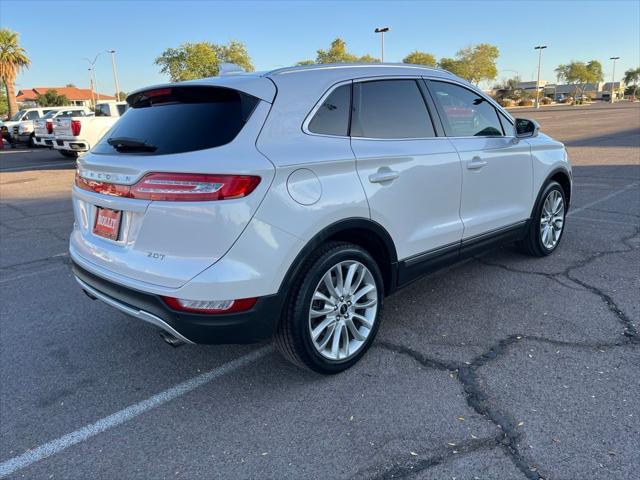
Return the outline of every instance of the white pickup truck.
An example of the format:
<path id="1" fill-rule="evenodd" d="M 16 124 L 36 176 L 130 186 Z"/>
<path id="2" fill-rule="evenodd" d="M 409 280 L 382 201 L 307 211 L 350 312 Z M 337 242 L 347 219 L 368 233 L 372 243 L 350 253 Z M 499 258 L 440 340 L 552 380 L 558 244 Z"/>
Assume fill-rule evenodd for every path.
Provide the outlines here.
<path id="1" fill-rule="evenodd" d="M 93 116 L 93 112 L 88 107 L 72 106 L 60 107 L 50 111 L 43 117 L 33 121 L 34 127 L 33 131 L 28 139 L 30 146 L 34 146 L 53 147 L 54 138 L 53 127 L 53 119 L 80 116 L 84 117 L 89 116 Z"/>
<path id="2" fill-rule="evenodd" d="M 53 118 L 53 131 L 54 135 L 53 148 L 59 151 L 64 157 L 77 157 L 79 154 L 87 151 L 97 143 L 100 139 L 115 123 L 125 111 L 127 107 L 126 102 L 104 102 L 96 104 L 95 115 L 91 117 L 75 117 Z"/>

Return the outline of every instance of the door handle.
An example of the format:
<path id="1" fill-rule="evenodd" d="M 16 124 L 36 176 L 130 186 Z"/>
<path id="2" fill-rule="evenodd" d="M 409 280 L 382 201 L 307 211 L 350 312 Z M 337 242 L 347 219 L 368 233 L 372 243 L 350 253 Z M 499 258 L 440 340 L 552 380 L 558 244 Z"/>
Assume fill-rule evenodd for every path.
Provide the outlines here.
<path id="1" fill-rule="evenodd" d="M 385 167 L 379 169 L 376 173 L 369 176 L 369 181 L 372 183 L 382 183 L 392 181 L 399 177 L 399 172 L 391 170 Z"/>
<path id="2" fill-rule="evenodd" d="M 476 170 L 480 169 L 489 163 L 485 160 L 483 160 L 478 156 L 474 156 L 472 160 L 467 163 L 467 168 L 471 170 Z"/>

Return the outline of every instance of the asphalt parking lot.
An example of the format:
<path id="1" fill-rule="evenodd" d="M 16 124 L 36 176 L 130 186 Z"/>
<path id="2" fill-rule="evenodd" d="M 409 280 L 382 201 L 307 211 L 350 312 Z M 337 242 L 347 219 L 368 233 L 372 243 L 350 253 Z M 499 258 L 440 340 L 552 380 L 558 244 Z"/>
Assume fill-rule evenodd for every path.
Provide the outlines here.
<path id="1" fill-rule="evenodd" d="M 68 270 L 67 239 L 73 223 L 69 194 L 74 164 L 51 151 L 0 152 L 0 478 L 296 478 L 537 479 L 632 479 L 640 469 L 640 336 L 640 104 L 622 104 L 512 111 L 513 115 L 538 118 L 543 131 L 566 143 L 574 166 L 574 193 L 562 244 L 553 256 L 543 259 L 524 257 L 511 247 L 496 250 L 434 274 L 388 297 L 377 342 L 359 364 L 343 374 L 327 377 L 305 372 L 283 361 L 268 345 L 169 347 L 152 328 L 84 296 Z"/>

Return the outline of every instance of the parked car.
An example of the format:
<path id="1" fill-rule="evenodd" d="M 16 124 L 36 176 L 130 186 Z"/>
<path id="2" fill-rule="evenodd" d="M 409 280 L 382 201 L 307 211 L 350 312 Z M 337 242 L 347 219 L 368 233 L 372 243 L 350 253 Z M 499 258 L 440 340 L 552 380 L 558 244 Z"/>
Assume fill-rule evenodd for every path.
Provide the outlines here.
<path id="1" fill-rule="evenodd" d="M 95 113 L 93 116 L 82 116 L 60 117 L 53 119 L 53 131 L 54 135 L 53 148 L 59 151 L 62 156 L 69 157 L 77 157 L 79 153 L 86 152 L 99 141 L 102 136 L 110 129 L 125 111 L 127 106 L 126 102 L 117 102 L 111 101 L 96 104 Z"/>
<path id="2" fill-rule="evenodd" d="M 33 121 L 33 130 L 27 134 L 28 130 L 19 129 L 19 140 L 28 142 L 31 147 L 37 146 L 53 147 L 54 134 L 53 133 L 53 118 L 62 118 L 74 116 L 90 116 L 94 114 L 89 108 L 80 106 L 66 106 L 64 107 L 57 107 L 49 112 L 41 118 Z"/>
<path id="3" fill-rule="evenodd" d="M 246 343 L 274 337 L 279 350 L 294 363 L 324 373 L 335 373 L 350 367 L 364 355 L 379 329 L 384 297 L 426 273 L 494 246 L 516 241 L 527 254 L 543 257 L 558 249 L 571 196 L 571 169 L 564 146 L 541 133 L 533 120 L 516 119 L 473 85 L 445 71 L 421 67 L 375 64 L 292 67 L 261 73 L 218 77 L 146 88 L 128 95 L 129 110 L 91 151 L 79 158 L 73 194 L 75 223 L 69 244 L 75 278 L 87 295 L 161 329 L 168 343 Z"/>
<path id="4" fill-rule="evenodd" d="M 33 132 L 33 121 L 43 117 L 51 110 L 51 107 L 42 108 L 39 107 L 35 108 L 27 108 L 19 110 L 11 117 L 8 120 L 0 122 L 0 128 L 3 137 L 8 139 L 12 143 L 18 142 L 19 126 L 22 125 L 24 131 L 28 130 Z"/>

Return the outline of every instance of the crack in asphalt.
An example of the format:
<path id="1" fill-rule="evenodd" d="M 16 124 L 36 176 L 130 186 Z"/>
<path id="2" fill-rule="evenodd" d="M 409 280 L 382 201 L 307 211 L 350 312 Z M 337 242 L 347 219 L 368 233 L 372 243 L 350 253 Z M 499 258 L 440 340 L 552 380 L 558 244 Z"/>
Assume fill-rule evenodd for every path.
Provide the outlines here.
<path id="1" fill-rule="evenodd" d="M 496 448 L 496 443 L 494 439 L 491 438 L 487 439 L 480 439 L 458 444 L 453 447 L 441 448 L 435 453 L 423 458 L 417 458 L 410 462 L 399 462 L 376 475 L 370 475 L 370 469 L 356 473 L 352 478 L 363 478 L 379 480 L 386 480 L 407 477 L 436 466 L 445 464 L 455 458 L 459 458 L 469 454 L 481 451 L 490 451 Z"/>
<path id="2" fill-rule="evenodd" d="M 502 433 L 490 441 L 494 446 L 502 448 L 515 466 L 528 480 L 539 480 L 545 478 L 538 473 L 538 467 L 529 461 L 520 453 L 519 445 L 522 434 L 518 429 L 517 423 L 511 415 L 492 405 L 488 395 L 482 388 L 477 370 L 489 362 L 494 360 L 504 354 L 511 345 L 522 340 L 525 335 L 515 334 L 502 339 L 475 358 L 472 362 L 466 363 L 447 362 L 434 359 L 408 347 L 384 341 L 376 344 L 380 347 L 398 354 L 406 355 L 427 368 L 453 373 L 464 389 L 467 405 L 477 413 L 491 421 Z M 412 474 L 419 470 L 417 464 L 411 463 L 414 468 L 396 466 L 391 470 L 396 478 Z M 442 463 L 447 456 L 438 455 L 420 462 L 422 470 Z M 390 478 L 388 470 L 378 478 Z"/>
<path id="3" fill-rule="evenodd" d="M 431 369 L 453 373 L 464 389 L 467 405 L 477 413 L 488 419 L 500 429 L 501 433 L 495 438 L 478 442 L 485 450 L 489 444 L 501 448 L 520 472 L 529 480 L 540 480 L 545 478 L 535 463 L 526 459 L 519 447 L 522 435 L 513 416 L 492 404 L 488 394 L 483 390 L 478 373 L 478 369 L 506 353 L 510 346 L 525 339 L 572 348 L 591 348 L 600 350 L 640 343 L 640 337 L 632 321 L 609 294 L 595 286 L 576 277 L 571 273 L 607 255 L 632 251 L 639 247 L 629 243 L 640 234 L 640 226 L 634 232 L 620 240 L 627 248 L 610 250 L 597 252 L 569 265 L 560 273 L 552 273 L 522 270 L 502 264 L 494 263 L 478 257 L 473 257 L 478 263 L 503 269 L 517 274 L 541 276 L 562 284 L 566 288 L 589 292 L 600 298 L 623 326 L 624 339 L 618 342 L 586 343 L 560 341 L 539 336 L 511 335 L 491 346 L 472 361 L 463 363 L 437 360 L 409 347 L 385 341 L 379 342 L 377 346 L 395 353 L 408 356 L 423 366 Z M 424 459 L 392 467 L 375 478 L 401 478 L 446 462 L 455 454 L 452 452 L 440 453 Z M 570 287 L 560 281 L 564 278 L 582 288 Z M 468 453 L 482 448 L 470 446 L 467 451 L 457 450 L 456 454 L 460 452 Z"/>
<path id="4" fill-rule="evenodd" d="M 596 252 L 566 267 L 564 271 L 557 273 L 549 273 L 529 270 L 529 271 L 522 270 L 502 264 L 489 261 L 481 257 L 472 257 L 479 263 L 484 265 L 496 267 L 510 272 L 525 275 L 533 275 L 542 276 L 560 284 L 567 288 L 576 289 L 561 282 L 559 278 L 565 278 L 571 282 L 581 286 L 583 291 L 587 291 L 599 297 L 601 300 L 614 315 L 623 327 L 623 335 L 627 338 L 629 343 L 640 343 L 640 336 L 637 329 L 630 318 L 617 304 L 613 297 L 598 287 L 576 277 L 573 272 L 586 266 L 605 256 L 620 253 L 625 253 L 636 250 L 639 246 L 629 243 L 635 238 L 640 236 L 640 226 L 634 228 L 634 232 L 618 240 L 628 248 L 607 250 Z"/>

